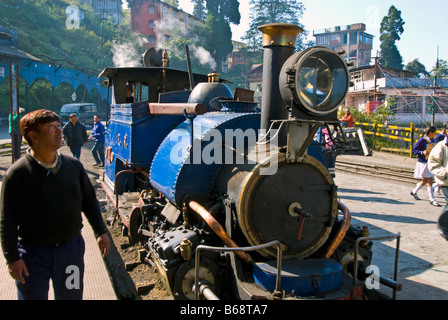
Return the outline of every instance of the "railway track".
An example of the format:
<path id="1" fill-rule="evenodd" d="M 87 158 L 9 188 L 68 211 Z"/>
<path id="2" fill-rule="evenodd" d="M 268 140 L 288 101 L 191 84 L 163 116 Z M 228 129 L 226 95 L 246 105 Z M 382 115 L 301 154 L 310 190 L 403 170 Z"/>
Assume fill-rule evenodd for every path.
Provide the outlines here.
<path id="1" fill-rule="evenodd" d="M 390 180 L 398 181 L 402 182 L 415 184 L 417 180 L 413 176 L 413 169 L 405 169 L 407 168 L 388 166 L 382 165 L 351 162 L 352 161 L 336 160 L 336 173 L 339 171 L 370 176 Z"/>

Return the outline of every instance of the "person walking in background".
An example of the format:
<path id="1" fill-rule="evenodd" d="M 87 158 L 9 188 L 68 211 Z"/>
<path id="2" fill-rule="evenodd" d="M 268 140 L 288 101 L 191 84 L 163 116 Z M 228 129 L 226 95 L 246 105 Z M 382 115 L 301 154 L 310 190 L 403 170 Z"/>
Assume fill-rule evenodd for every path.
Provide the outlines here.
<path id="1" fill-rule="evenodd" d="M 21 150 L 22 136 L 19 129 L 19 123 L 22 116 L 20 115 L 26 110 L 23 108 L 19 108 L 18 111 L 19 112 L 15 111 L 13 113 L 9 115 L 9 133 L 11 137 L 11 141 L 14 149 L 13 151 L 14 161 L 18 160 L 20 158 L 21 154 Z"/>
<path id="2" fill-rule="evenodd" d="M 103 124 L 101 123 L 99 115 L 95 115 L 94 118 L 94 123 L 92 131 L 90 135 L 89 134 L 89 139 L 93 139 L 95 143 L 91 151 L 96 162 L 97 163 L 93 165 L 96 166 L 104 167 L 104 160 L 105 156 L 104 152 L 105 134 L 105 129 Z"/>
<path id="3" fill-rule="evenodd" d="M 67 145 L 69 146 L 70 150 L 75 158 L 80 159 L 81 149 L 87 142 L 87 135 L 86 128 L 78 120 L 77 114 L 72 113 L 69 118 L 70 120 L 63 128 L 63 138 Z"/>
<path id="4" fill-rule="evenodd" d="M 440 204 L 435 200 L 433 186 L 433 175 L 428 168 L 427 161 L 429 155 L 432 147 L 434 146 L 434 138 L 436 135 L 436 127 L 430 126 L 424 131 L 423 135 L 417 142 L 414 146 L 412 150 L 413 154 L 417 155 L 417 161 L 414 172 L 414 178 L 421 180 L 416 186 L 410 193 L 416 200 L 420 200 L 417 193 L 426 184 L 430 200 L 430 204 L 434 206 L 440 207 Z"/>
<path id="5" fill-rule="evenodd" d="M 342 125 L 348 127 L 354 127 L 354 123 L 353 116 L 351 114 L 349 109 L 346 109 L 346 113 L 344 117 L 340 119 L 339 119 L 342 123 L 343 121 Z"/>
<path id="6" fill-rule="evenodd" d="M 441 141 L 445 140 L 446 136 L 447 136 L 448 122 L 444 122 L 441 129 L 440 133 L 438 133 L 434 139 L 434 142 L 437 143 Z"/>
<path id="7" fill-rule="evenodd" d="M 441 214 L 438 219 L 438 227 L 440 231 L 441 236 L 447 240 L 448 240 L 448 139 L 446 139 L 442 142 L 437 144 L 432 150 L 429 155 L 428 162 L 428 168 L 434 176 L 436 182 L 440 187 L 444 195 L 445 200 L 447 202 L 445 206 L 442 210 Z"/>
<path id="8" fill-rule="evenodd" d="M 105 258 L 110 248 L 110 241 L 108 231 L 101 214 L 100 207 L 95 191 L 83 166 L 78 159 L 58 153 L 62 143 L 62 132 L 60 126 L 60 117 L 52 111 L 41 109 L 25 115 L 20 123 L 21 132 L 30 146 L 25 155 L 11 166 L 3 177 L 0 202 L 0 230 L 2 250 L 7 262 L 9 273 L 16 282 L 19 300 L 47 300 L 50 280 L 52 280 L 55 300 L 81 300 L 83 295 L 84 256 L 85 246 L 81 231 L 83 224 L 81 212 L 84 213 L 95 234 L 100 251 Z M 77 277 L 75 284 L 71 282 L 75 269 Z"/>

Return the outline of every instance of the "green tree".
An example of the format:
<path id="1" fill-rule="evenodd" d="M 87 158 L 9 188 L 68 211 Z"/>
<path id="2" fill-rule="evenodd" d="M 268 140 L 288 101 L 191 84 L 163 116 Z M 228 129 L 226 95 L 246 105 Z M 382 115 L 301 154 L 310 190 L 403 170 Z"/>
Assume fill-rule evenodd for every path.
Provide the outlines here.
<path id="1" fill-rule="evenodd" d="M 207 0 L 207 17 L 205 23 L 206 35 L 205 33 L 206 42 L 204 45 L 211 54 L 217 63 L 217 71 L 221 73 L 222 67 L 222 63 L 226 57 L 233 49 L 231 28 L 230 27 L 230 23 L 238 25 L 240 22 L 241 16 L 239 10 L 239 2 L 236 0 Z"/>
<path id="2" fill-rule="evenodd" d="M 256 63 L 261 63 L 263 55 L 262 42 L 262 34 L 257 28 L 265 24 L 272 23 L 288 23 L 296 25 L 303 28 L 303 26 L 300 22 L 305 8 L 301 1 L 293 0 L 284 1 L 286 0 L 250 0 L 250 15 L 251 21 L 248 30 L 243 37 L 248 43 L 249 52 L 252 52 L 254 61 Z M 296 43 L 297 50 L 302 50 L 310 46 L 314 45 L 314 42 L 305 42 L 308 32 L 305 31 L 298 36 Z"/>
<path id="3" fill-rule="evenodd" d="M 389 9 L 388 15 L 384 17 L 381 23 L 380 32 L 380 39 L 381 43 L 380 48 L 380 58 L 379 63 L 386 67 L 398 69 L 403 69 L 403 59 L 395 43 L 395 42 L 401 40 L 400 36 L 404 31 L 403 25 L 405 24 L 404 20 L 401 17 L 401 11 L 392 5 Z"/>
<path id="4" fill-rule="evenodd" d="M 440 59 L 439 59 L 437 64 L 433 68 L 430 73 L 432 78 L 436 77 L 439 78 L 443 78 L 448 77 L 448 61 Z"/>
<path id="5" fill-rule="evenodd" d="M 206 12 L 206 8 L 204 4 L 204 0 L 192 0 L 192 2 L 194 5 L 193 16 L 202 21 L 204 21 L 206 18 L 207 13 Z"/>
<path id="6" fill-rule="evenodd" d="M 179 4 L 178 0 L 164 0 L 162 1 L 176 8 L 179 8 Z"/>
<path id="7" fill-rule="evenodd" d="M 418 58 L 415 59 L 407 64 L 404 69 L 408 71 L 415 72 L 418 74 L 415 76 L 420 78 L 429 76 L 429 72 L 427 71 L 425 66 L 420 62 Z"/>

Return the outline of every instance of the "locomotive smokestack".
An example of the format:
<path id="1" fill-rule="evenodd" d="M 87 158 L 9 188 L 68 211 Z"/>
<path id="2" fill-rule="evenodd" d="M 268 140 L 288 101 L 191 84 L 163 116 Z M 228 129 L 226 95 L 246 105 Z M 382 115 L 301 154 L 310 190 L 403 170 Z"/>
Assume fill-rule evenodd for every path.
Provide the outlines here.
<path id="1" fill-rule="evenodd" d="M 285 61 L 294 53 L 296 38 L 304 30 L 296 25 L 281 23 L 273 23 L 261 26 L 257 29 L 263 33 L 263 45 L 264 49 L 263 68 L 262 94 L 261 117 L 261 129 L 268 130 L 271 124 L 271 120 L 288 119 L 289 115 L 280 93 L 279 84 L 279 75 Z M 279 145 L 284 145 L 286 142 L 286 133 L 284 132 L 279 135 Z"/>

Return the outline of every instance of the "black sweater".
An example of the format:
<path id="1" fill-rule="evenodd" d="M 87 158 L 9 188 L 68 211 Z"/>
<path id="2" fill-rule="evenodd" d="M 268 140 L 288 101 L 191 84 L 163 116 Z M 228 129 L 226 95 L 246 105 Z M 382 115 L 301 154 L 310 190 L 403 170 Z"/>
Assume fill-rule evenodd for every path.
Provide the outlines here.
<path id="1" fill-rule="evenodd" d="M 54 245 L 67 242 L 79 234 L 82 228 L 82 215 L 83 211 L 96 236 L 106 233 L 107 229 L 102 217 L 95 191 L 80 161 L 72 157 L 61 155 L 59 161 L 59 168 L 55 174 L 39 164 L 28 152 L 26 155 L 12 165 L 6 172 L 2 182 L 0 205 L 1 218 L 0 223 L 1 246 L 8 264 L 20 259 L 17 245 L 18 241 L 47 245 Z"/>

